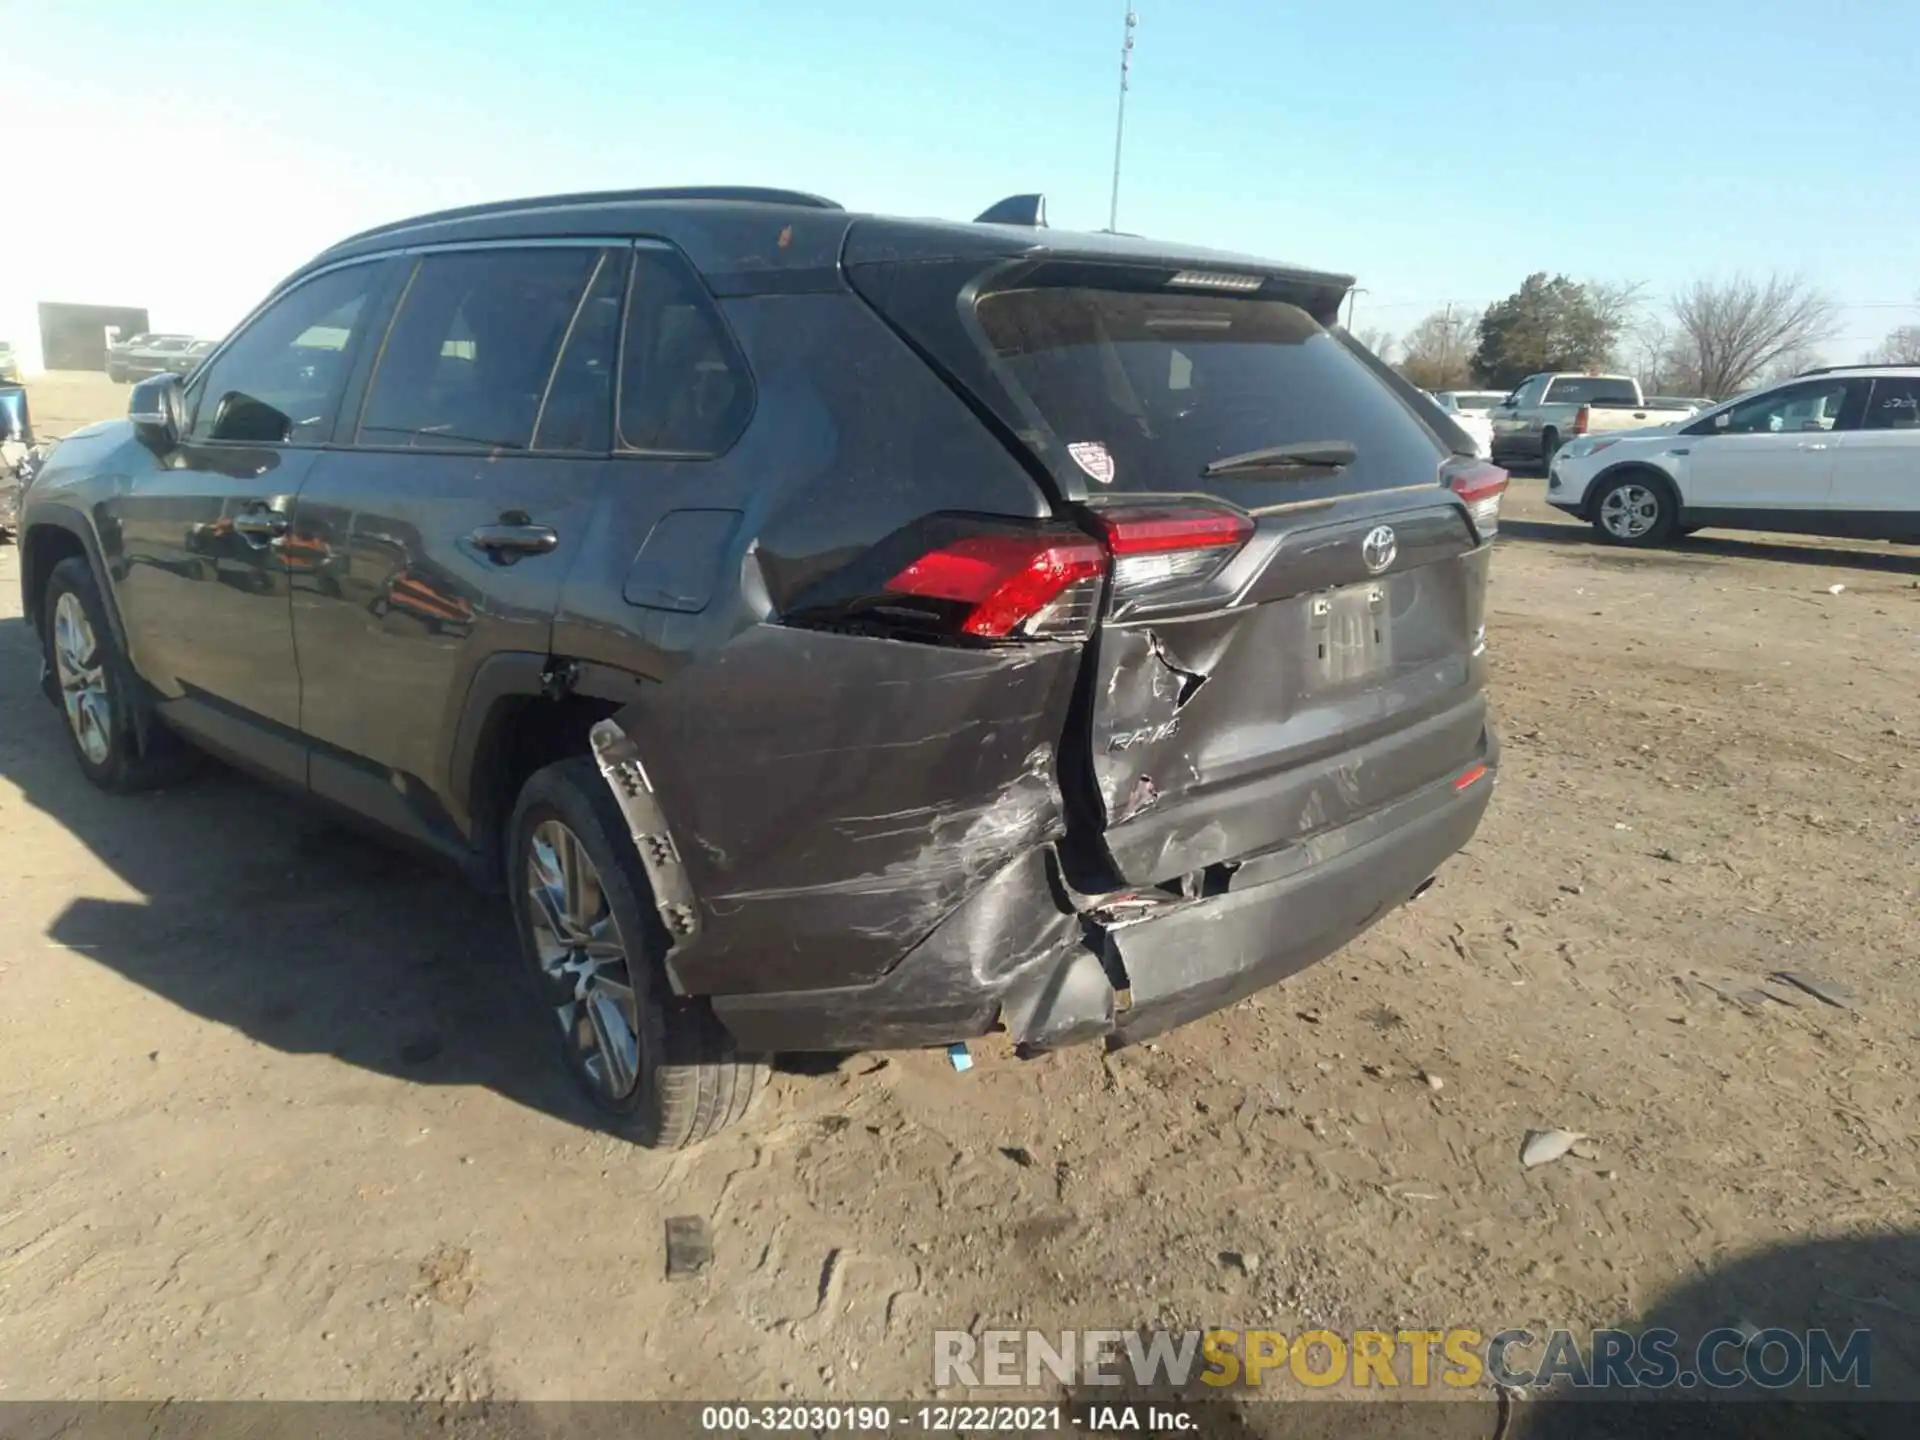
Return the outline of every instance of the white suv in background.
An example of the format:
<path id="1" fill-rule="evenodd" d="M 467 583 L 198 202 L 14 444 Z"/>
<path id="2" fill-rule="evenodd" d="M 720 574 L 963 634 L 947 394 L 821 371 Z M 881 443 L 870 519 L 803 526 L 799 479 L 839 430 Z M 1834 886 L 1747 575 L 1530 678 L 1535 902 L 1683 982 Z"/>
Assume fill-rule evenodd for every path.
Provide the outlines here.
<path id="1" fill-rule="evenodd" d="M 1571 440 L 1556 453 L 1549 472 L 1547 503 L 1591 522 L 1604 541 L 1649 546 L 1701 528 L 1714 527 L 1920 542 L 1920 365 L 1825 367 L 1666 425 Z"/>

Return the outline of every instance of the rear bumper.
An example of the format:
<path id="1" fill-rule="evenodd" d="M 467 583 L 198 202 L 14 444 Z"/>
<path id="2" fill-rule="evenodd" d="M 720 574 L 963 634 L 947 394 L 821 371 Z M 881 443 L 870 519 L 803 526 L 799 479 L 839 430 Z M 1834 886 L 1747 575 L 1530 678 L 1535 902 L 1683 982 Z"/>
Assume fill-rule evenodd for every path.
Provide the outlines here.
<path id="1" fill-rule="evenodd" d="M 1482 754 L 1485 773 L 1461 789 L 1452 777 L 1342 828 L 1242 865 L 1225 893 L 1163 910 L 1152 918 L 1113 926 L 1062 905 L 1046 851 L 1033 851 L 998 874 L 879 982 L 831 990 L 712 997 L 715 1011 L 742 1049 L 761 1052 L 832 1051 L 919 1047 L 968 1040 L 1003 1027 L 1026 1054 L 1104 1037 L 1116 1045 L 1142 1040 L 1212 1012 L 1303 969 L 1338 950 L 1420 890 L 1441 864 L 1471 840 L 1489 803 L 1497 774 L 1498 744 L 1489 729 Z"/>

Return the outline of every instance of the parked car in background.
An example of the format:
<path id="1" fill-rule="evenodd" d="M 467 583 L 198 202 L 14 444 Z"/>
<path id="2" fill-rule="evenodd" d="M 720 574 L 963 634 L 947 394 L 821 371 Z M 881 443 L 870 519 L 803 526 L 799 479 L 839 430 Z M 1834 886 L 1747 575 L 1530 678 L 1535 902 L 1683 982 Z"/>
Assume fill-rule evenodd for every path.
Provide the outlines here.
<path id="1" fill-rule="evenodd" d="M 184 377 L 189 376 L 197 367 L 218 345 L 215 341 L 195 340 L 183 351 L 169 354 L 164 372 Z"/>
<path id="2" fill-rule="evenodd" d="M 1575 436 L 1637 428 L 1672 421 L 1693 412 L 1682 406 L 1657 406 L 1646 400 L 1636 379 L 1627 376 L 1568 373 L 1542 373 L 1528 377 L 1492 411 L 1492 457 L 1496 463 L 1533 462 L 1548 466 L 1561 444 Z"/>
<path id="3" fill-rule="evenodd" d="M 196 342 L 191 335 L 154 334 L 139 337 L 123 346 L 108 347 L 107 376 L 117 383 L 139 380 L 155 374 L 176 373 L 173 368 Z"/>
<path id="4" fill-rule="evenodd" d="M 1572 439 L 1560 448 L 1549 471 L 1548 503 L 1591 522 L 1603 540 L 1627 545 L 1653 545 L 1707 526 L 1920 542 L 1920 366 L 1828 367 L 1720 404 L 1686 420 L 1623 434 Z"/>
<path id="5" fill-rule="evenodd" d="M 1500 761 L 1486 700 L 1485 583 L 1505 480 L 1402 378 L 1338 327 L 1351 277 L 1123 236 L 1045 230 L 1037 196 L 963 225 L 855 214 L 805 194 L 736 190 L 626 192 L 473 206 L 354 235 L 291 276 L 185 383 L 163 375 L 134 387 L 127 418 L 68 436 L 27 493 L 19 577 L 77 765 L 108 791 L 158 783 L 192 741 L 442 853 L 511 898 L 525 976 L 576 1083 L 634 1140 L 676 1147 L 741 1117 L 776 1053 L 945 1045 L 999 1033 L 1028 1055 L 1099 1038 L 1128 1044 L 1211 1012 L 1331 954 L 1426 886 L 1480 825 Z"/>
<path id="6" fill-rule="evenodd" d="M 17 383 L 22 379 L 18 357 L 10 341 L 0 340 L 0 382 Z"/>
<path id="7" fill-rule="evenodd" d="M 1492 430 L 1490 414 L 1504 399 L 1504 393 L 1497 391 L 1432 391 L 1434 400 L 1474 439 L 1480 455 L 1490 458 L 1492 451 Z"/>

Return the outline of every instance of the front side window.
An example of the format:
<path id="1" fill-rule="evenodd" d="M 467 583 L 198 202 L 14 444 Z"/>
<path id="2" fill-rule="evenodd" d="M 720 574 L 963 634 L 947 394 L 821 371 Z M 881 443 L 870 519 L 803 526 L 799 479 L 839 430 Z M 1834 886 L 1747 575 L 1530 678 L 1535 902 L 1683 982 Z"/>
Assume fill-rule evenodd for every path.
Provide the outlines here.
<path id="1" fill-rule="evenodd" d="M 747 368 L 712 301 L 689 266 L 674 251 L 647 246 L 636 252 L 621 359 L 618 441 L 625 450 L 661 455 L 711 457 L 727 450 L 743 430 L 753 408 L 753 389 Z"/>
<path id="2" fill-rule="evenodd" d="M 1850 393 L 1859 383 L 1839 379 L 1804 382 L 1778 388 L 1716 413 L 1703 425 L 1689 428 L 1692 433 L 1733 435 L 1829 431 L 1839 426 Z"/>
<path id="3" fill-rule="evenodd" d="M 190 439 L 260 443 L 320 443 L 328 438 L 348 373 L 350 346 L 365 324 L 380 265 L 374 262 L 326 272 L 297 286 L 264 309 L 201 374 L 188 397 Z"/>
<path id="4" fill-rule="evenodd" d="M 1869 430 L 1920 430 L 1920 376 L 1875 377 L 1862 428 Z"/>
<path id="5" fill-rule="evenodd" d="M 598 251 L 583 247 L 549 247 L 430 254 L 420 259 L 400 303 L 369 388 L 357 435 L 360 444 L 441 449 L 528 449 L 559 353 L 601 257 Z"/>

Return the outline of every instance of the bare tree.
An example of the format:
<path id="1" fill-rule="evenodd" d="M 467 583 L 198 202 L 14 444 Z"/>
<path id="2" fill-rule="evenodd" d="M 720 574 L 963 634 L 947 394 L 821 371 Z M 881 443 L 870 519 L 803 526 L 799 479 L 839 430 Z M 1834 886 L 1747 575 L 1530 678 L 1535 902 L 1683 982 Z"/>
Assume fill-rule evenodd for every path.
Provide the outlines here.
<path id="1" fill-rule="evenodd" d="M 1801 277 L 1775 274 L 1762 281 L 1742 275 L 1723 282 L 1700 280 L 1673 298 L 1672 311 L 1680 345 L 1697 360 L 1698 393 L 1717 396 L 1735 394 L 1782 356 L 1798 350 L 1809 350 L 1834 334 L 1836 315 L 1833 301 Z"/>
<path id="2" fill-rule="evenodd" d="M 1392 332 L 1380 327 L 1371 327 L 1358 332 L 1356 337 L 1364 347 L 1384 362 L 1391 364 L 1397 341 Z"/>
<path id="3" fill-rule="evenodd" d="M 1670 393 L 1675 387 L 1672 374 L 1673 330 L 1655 315 L 1642 320 L 1622 343 L 1628 362 L 1638 374 L 1644 389 L 1649 393 Z"/>
<path id="4" fill-rule="evenodd" d="M 1820 352 L 1809 345 L 1799 345 L 1782 352 L 1767 365 L 1760 377 L 1762 384 L 1777 384 L 1791 379 L 1820 364 L 1822 360 Z"/>
<path id="5" fill-rule="evenodd" d="M 1402 343 L 1403 355 L 1397 367 L 1409 381 L 1428 391 L 1464 387 L 1472 382 L 1471 354 L 1473 321 L 1463 312 L 1458 313 L 1450 307 L 1431 313 L 1409 332 Z"/>
<path id="6" fill-rule="evenodd" d="M 1624 361 L 1637 352 L 1633 342 L 1638 325 L 1636 321 L 1645 299 L 1646 282 L 1608 281 L 1588 281 L 1583 283 L 1590 304 L 1609 335 L 1616 337 L 1613 347 L 1615 353 L 1607 357 L 1610 364 Z"/>
<path id="7" fill-rule="evenodd" d="M 1902 325 L 1890 332 L 1880 346 L 1862 357 L 1863 363 L 1920 365 L 1920 324 Z"/>

